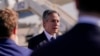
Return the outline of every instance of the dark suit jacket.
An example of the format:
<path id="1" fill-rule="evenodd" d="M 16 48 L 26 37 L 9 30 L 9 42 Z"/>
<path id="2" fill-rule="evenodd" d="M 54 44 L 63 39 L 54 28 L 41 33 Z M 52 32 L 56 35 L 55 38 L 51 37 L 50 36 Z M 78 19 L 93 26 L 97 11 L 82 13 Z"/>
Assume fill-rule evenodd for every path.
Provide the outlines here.
<path id="1" fill-rule="evenodd" d="M 57 39 L 53 42 L 49 43 L 50 44 L 43 46 L 45 47 L 42 47 L 34 52 L 32 55 L 33 56 L 92 56 L 90 55 L 95 56 L 100 56 L 100 45 L 99 47 L 100 44 L 100 27 L 95 26 L 95 25 L 83 23 L 80 23 L 78 24 L 74 27 L 68 32 L 67 32 L 63 35 Z M 97 41 L 98 39 L 99 41 Z"/>
<path id="2" fill-rule="evenodd" d="M 32 51 L 24 47 L 21 47 L 15 44 L 14 41 L 13 41 L 10 39 L 0 39 L 0 56 L 31 56 L 29 55 L 33 52 Z"/>
<path id="3" fill-rule="evenodd" d="M 34 50 L 40 47 L 49 42 L 44 32 L 42 32 L 42 33 L 36 36 L 31 38 L 28 42 L 28 48 L 32 49 L 33 50 Z"/>

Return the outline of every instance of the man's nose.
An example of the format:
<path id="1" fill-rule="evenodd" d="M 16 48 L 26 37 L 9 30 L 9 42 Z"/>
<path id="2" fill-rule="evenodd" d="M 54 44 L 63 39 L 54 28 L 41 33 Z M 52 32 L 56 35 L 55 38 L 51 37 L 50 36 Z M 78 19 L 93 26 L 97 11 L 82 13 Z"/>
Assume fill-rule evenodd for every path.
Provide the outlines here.
<path id="1" fill-rule="evenodd" d="M 57 26 L 60 24 L 57 22 L 53 23 Z"/>

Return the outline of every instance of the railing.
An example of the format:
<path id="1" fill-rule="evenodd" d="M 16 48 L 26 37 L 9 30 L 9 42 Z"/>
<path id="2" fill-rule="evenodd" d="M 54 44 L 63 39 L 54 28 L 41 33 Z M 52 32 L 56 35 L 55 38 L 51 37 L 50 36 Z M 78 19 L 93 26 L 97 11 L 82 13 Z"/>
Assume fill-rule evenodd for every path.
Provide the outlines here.
<path id="1" fill-rule="evenodd" d="M 47 5 L 53 9 L 57 11 L 58 11 L 61 16 L 63 20 L 67 20 L 65 21 L 71 24 L 71 25 L 75 23 L 76 22 L 75 18 L 73 18 L 62 10 L 63 9 L 59 8 L 60 7 L 55 4 L 53 4 L 47 0 L 43 0 L 44 4 Z"/>
<path id="2" fill-rule="evenodd" d="M 60 7 L 59 9 L 59 6 L 50 2 L 47 0 L 37 0 L 37 2 L 50 8 L 51 9 L 53 9 L 57 11 L 61 16 L 62 20 L 66 22 L 68 24 L 72 25 L 76 23 L 76 22 L 75 18 L 73 18 L 68 14 L 64 12 Z"/>
<path id="3" fill-rule="evenodd" d="M 61 22 L 62 24 L 65 28 L 69 28 L 69 30 L 71 26 L 72 27 L 76 22 L 75 18 L 71 17 L 70 15 L 66 13 L 57 5 L 52 3 L 47 0 L 30 0 L 30 3 L 29 3 L 32 10 L 33 11 L 39 15 L 41 17 L 44 11 L 45 10 L 49 8 L 50 9 L 56 10 L 60 15 L 61 17 Z M 65 26 L 66 26 L 67 27 L 65 27 Z"/>

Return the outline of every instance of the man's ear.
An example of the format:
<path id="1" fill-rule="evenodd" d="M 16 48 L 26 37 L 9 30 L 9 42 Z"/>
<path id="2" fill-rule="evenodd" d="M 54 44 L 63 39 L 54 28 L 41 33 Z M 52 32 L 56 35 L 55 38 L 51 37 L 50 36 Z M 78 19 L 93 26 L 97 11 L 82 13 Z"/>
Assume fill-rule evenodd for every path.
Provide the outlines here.
<path id="1" fill-rule="evenodd" d="M 45 24 L 45 20 L 43 20 L 43 27 Z"/>
<path id="2" fill-rule="evenodd" d="M 75 4 L 77 9 L 79 8 L 79 0 L 75 0 Z"/>
<path id="3" fill-rule="evenodd" d="M 13 33 L 14 34 L 16 34 L 17 28 L 14 28 Z"/>

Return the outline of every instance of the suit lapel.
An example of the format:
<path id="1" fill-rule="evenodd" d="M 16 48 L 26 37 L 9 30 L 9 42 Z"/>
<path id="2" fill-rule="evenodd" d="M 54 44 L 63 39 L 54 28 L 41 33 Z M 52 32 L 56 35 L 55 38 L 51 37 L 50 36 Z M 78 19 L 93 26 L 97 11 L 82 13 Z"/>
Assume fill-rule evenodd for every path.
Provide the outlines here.
<path id="1" fill-rule="evenodd" d="M 49 42 L 44 32 L 43 31 L 41 35 L 40 35 L 42 40 L 39 44 L 39 46 L 43 46 L 43 45 L 48 43 Z"/>

